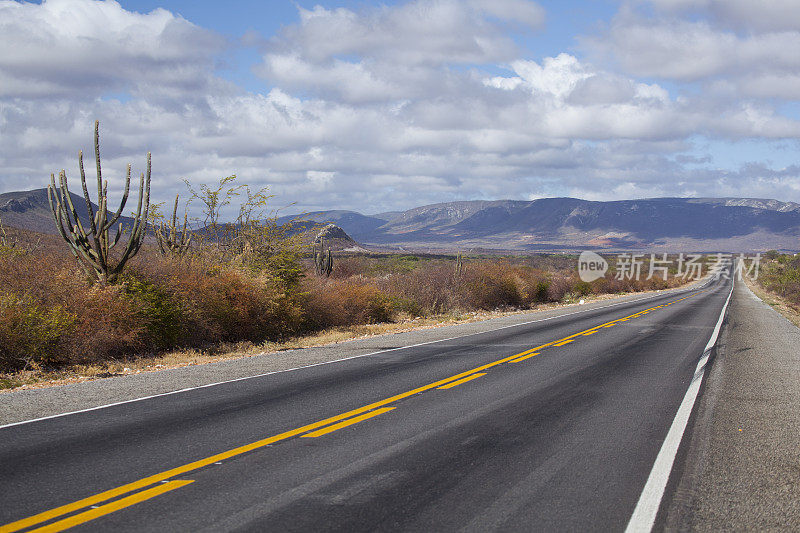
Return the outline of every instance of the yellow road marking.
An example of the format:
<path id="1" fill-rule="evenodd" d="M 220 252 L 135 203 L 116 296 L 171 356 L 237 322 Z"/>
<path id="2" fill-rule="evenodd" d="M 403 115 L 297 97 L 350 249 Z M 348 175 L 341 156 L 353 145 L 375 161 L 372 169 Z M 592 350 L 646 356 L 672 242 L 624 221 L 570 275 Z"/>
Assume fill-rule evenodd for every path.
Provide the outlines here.
<path id="1" fill-rule="evenodd" d="M 539 355 L 540 352 L 535 352 L 518 358 L 510 361 L 510 363 L 517 363 L 525 360 L 534 356 Z"/>
<path id="2" fill-rule="evenodd" d="M 612 327 L 618 319 L 533 348 L 477 367 L 472 369 L 340 414 L 275 435 L 170 469 L 56 508 L 1 526 L 0 533 L 12 533 L 52 519 L 113 498 L 204 467 L 320 428 L 382 407 L 406 398 L 462 379 L 493 367 L 510 362 L 518 362 L 538 353 L 543 349 L 605 327 Z M 670 303 L 676 303 L 706 291 L 700 291 Z M 625 317 L 634 319 L 639 313 Z"/>
<path id="3" fill-rule="evenodd" d="M 304 438 L 315 438 L 338 430 L 351 425 L 395 409 L 394 407 L 389 407 L 385 408 L 382 408 L 338 423 L 318 430 L 301 436 Z"/>
<path id="4" fill-rule="evenodd" d="M 59 532 L 95 519 L 108 514 L 141 502 L 164 493 L 187 485 L 193 482 L 193 480 L 177 480 L 167 482 L 149 489 L 134 494 L 113 502 L 104 505 L 41 527 L 33 530 L 29 533 L 50 533 Z"/>
<path id="5" fill-rule="evenodd" d="M 477 373 L 453 382 L 451 382 L 445 385 L 438 387 L 438 389 L 449 389 L 484 375 L 487 373 Z"/>
<path id="6" fill-rule="evenodd" d="M 556 347 L 561 346 L 563 346 L 570 343 L 574 341 L 574 339 L 569 339 L 553 344 L 552 346 Z"/>

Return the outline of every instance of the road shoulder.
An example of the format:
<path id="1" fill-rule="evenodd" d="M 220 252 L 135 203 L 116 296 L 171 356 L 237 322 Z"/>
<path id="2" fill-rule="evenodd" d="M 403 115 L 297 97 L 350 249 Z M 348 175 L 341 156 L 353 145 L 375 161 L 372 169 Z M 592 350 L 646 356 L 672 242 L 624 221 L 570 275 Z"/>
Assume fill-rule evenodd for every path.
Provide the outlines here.
<path id="1" fill-rule="evenodd" d="M 670 531 L 769 530 L 800 530 L 800 380 L 800 330 L 753 294 L 744 283 L 737 283 L 728 315 L 694 420 L 682 467 L 676 469 L 680 477 L 674 481 L 672 498 L 666 509 L 663 528 Z"/>

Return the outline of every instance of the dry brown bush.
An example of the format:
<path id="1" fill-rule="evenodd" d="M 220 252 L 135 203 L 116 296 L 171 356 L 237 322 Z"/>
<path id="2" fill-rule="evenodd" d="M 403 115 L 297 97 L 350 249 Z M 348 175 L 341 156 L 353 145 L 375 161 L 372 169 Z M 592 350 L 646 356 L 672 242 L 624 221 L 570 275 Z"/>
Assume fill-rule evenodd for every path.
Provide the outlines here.
<path id="1" fill-rule="evenodd" d="M 381 289 L 394 297 L 395 303 L 399 310 L 414 316 L 426 316 L 450 312 L 459 306 L 459 300 L 458 296 L 460 281 L 456 277 L 452 266 L 438 263 L 434 263 L 413 270 L 404 274 L 392 274 L 378 278 L 376 282 Z"/>
<path id="2" fill-rule="evenodd" d="M 171 317 L 177 325 L 173 345 L 200 347 L 207 343 L 222 341 L 231 342 L 246 340 L 257 342 L 268 339 L 274 339 L 296 332 L 300 324 L 302 312 L 296 300 L 286 289 L 280 281 L 265 274 L 253 274 L 249 269 L 216 264 L 201 256 L 183 258 L 154 256 L 144 258 L 132 266 L 127 276 L 148 285 L 138 292 L 148 295 L 156 289 L 155 298 L 138 298 L 150 304 L 150 314 L 158 305 L 167 319 Z M 128 289 L 132 284 L 128 281 Z"/>
<path id="3" fill-rule="evenodd" d="M 362 276 L 355 276 L 344 280 L 307 277 L 303 285 L 303 295 L 304 325 L 307 330 L 315 330 L 333 326 L 344 326 L 389 321 L 393 318 L 394 308 L 391 299 L 374 284 Z"/>
<path id="4" fill-rule="evenodd" d="M 0 318 L 2 367 L 16 368 L 38 364 L 51 365 L 75 362 L 83 363 L 116 357 L 143 346 L 142 329 L 135 321 L 134 309 L 125 299 L 121 298 L 117 287 L 102 288 L 91 285 L 76 268 L 74 261 L 62 255 L 20 251 L 0 255 L 0 284 L 3 300 Z"/>
<path id="5" fill-rule="evenodd" d="M 471 263 L 464 273 L 462 285 L 463 289 L 462 302 L 469 308 L 489 310 L 504 307 L 519 307 L 524 299 L 524 290 L 523 281 L 516 275 L 515 268 L 505 261 L 487 261 Z"/>

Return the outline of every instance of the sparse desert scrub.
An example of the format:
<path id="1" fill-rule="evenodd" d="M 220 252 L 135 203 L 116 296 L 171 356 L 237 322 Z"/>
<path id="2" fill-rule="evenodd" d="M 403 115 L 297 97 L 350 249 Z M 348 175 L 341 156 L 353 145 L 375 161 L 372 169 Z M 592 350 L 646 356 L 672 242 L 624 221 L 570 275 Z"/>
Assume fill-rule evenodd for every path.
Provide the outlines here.
<path id="1" fill-rule="evenodd" d="M 337 328 L 348 328 L 419 317 L 453 316 L 481 310 L 527 309 L 550 302 L 571 302 L 588 295 L 664 288 L 677 285 L 681 279 L 621 280 L 606 278 L 588 284 L 577 279 L 574 256 L 488 257 L 464 257 L 462 268 L 457 270 L 455 256 L 365 255 L 338 255 L 331 277 L 315 277 L 310 254 L 297 246 L 245 247 L 239 254 L 223 253 L 211 246 L 180 255 L 159 253 L 155 243 L 145 244 L 139 254 L 129 262 L 115 285 L 102 286 L 81 271 L 56 237 L 9 230 L 17 245 L 0 249 L 0 373 L 36 369 L 56 369 L 74 365 L 111 368 L 140 357 L 153 358 L 164 352 L 180 350 L 220 353 L 215 347 L 240 343 L 264 344 Z"/>
<path id="2" fill-rule="evenodd" d="M 790 305 L 794 306 L 796 310 L 800 310 L 800 255 L 770 253 L 768 252 L 762 260 L 758 283 L 768 290 L 780 296 Z"/>
<path id="3" fill-rule="evenodd" d="M 307 277 L 302 287 L 303 293 L 301 298 L 304 315 L 304 330 L 314 331 L 333 326 L 346 326 L 391 321 L 396 309 L 391 297 L 386 293 L 380 290 L 373 280 L 358 275 L 345 279 L 334 279 Z"/>
<path id="4" fill-rule="evenodd" d="M 453 266 L 442 261 L 419 261 L 416 267 L 406 272 L 395 272 L 375 277 L 375 282 L 384 292 L 393 296 L 397 310 L 413 316 L 427 316 L 447 313 L 459 307 L 460 281 L 455 279 Z"/>
<path id="5" fill-rule="evenodd" d="M 140 324 L 135 321 L 134 309 L 121 296 L 117 287 L 91 285 L 84 274 L 77 270 L 74 261 L 63 255 L 41 251 L 20 250 L 0 255 L 0 291 L 2 298 L 0 317 L 0 369 L 5 370 L 39 366 L 50 366 L 69 363 L 81 363 L 112 358 L 145 347 Z"/>
<path id="6" fill-rule="evenodd" d="M 235 342 L 247 340 L 258 342 L 295 332 L 299 326 L 301 313 L 292 288 L 265 272 L 256 273 L 240 264 L 217 264 L 202 256 L 183 258 L 165 257 L 148 254 L 130 266 L 128 277 L 123 279 L 121 285 L 126 295 L 136 302 L 139 315 L 147 326 L 166 347 L 177 346 L 198 347 L 215 342 Z"/>

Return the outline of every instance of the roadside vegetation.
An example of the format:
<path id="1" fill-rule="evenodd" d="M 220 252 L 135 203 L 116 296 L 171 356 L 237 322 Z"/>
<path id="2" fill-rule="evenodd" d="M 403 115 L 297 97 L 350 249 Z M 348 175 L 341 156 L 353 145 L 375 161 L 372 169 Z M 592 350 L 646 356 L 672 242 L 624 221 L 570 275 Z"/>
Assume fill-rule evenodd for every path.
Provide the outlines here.
<path id="1" fill-rule="evenodd" d="M 800 255 L 792 254 L 780 254 L 774 251 L 770 251 L 765 254 L 758 280 L 765 288 L 777 294 L 791 303 L 800 311 Z"/>
<path id="2" fill-rule="evenodd" d="M 759 275 L 757 281 L 759 286 L 772 295 L 779 298 L 780 302 L 771 302 L 785 315 L 796 324 L 800 324 L 800 254 L 781 254 L 776 251 L 769 251 L 762 258 Z"/>
<path id="3" fill-rule="evenodd" d="M 218 184 L 196 188 L 187 183 L 192 200 L 200 203 L 204 218 L 198 221 L 202 229 L 189 231 L 186 216 L 179 216 L 179 197 L 164 216 L 159 205 L 149 203 L 150 159 L 139 181 L 138 205 L 133 212 L 132 227 L 121 231 L 113 225 L 124 211 L 128 186 L 117 212 L 108 213 L 107 184 L 101 186 L 98 123 L 94 124 L 98 196 L 89 199 L 81 153 L 79 160 L 81 187 L 91 223 L 81 223 L 67 189 L 66 173 L 51 177 L 50 200 L 59 236 L 42 235 L 0 226 L 0 388 L 18 383 L 15 372 L 47 372 L 83 364 L 104 368 L 174 350 L 196 350 L 212 355 L 238 343 L 269 345 L 324 331 L 490 310 L 528 309 L 554 302 L 575 302 L 587 296 L 669 288 L 682 282 L 678 277 L 616 280 L 612 275 L 586 284 L 577 277 L 575 256 L 485 257 L 397 255 L 347 255 L 336 253 L 288 225 L 280 225 L 265 212 L 271 198 L 266 189 L 253 190 L 236 182 L 235 174 L 221 179 Z M 222 211 L 240 206 L 235 223 L 221 222 Z M 102 207 L 93 213 L 90 201 Z"/>
<path id="4" fill-rule="evenodd" d="M 181 255 L 160 253 L 156 243 L 146 243 L 112 285 L 93 281 L 55 237 L 6 228 L 5 244 L 0 245 L 0 372 L 53 369 L 70 365 L 106 365 L 177 349 L 193 349 L 214 353 L 221 346 L 244 342 L 258 344 L 280 342 L 326 330 L 418 318 L 444 317 L 476 311 L 526 309 L 553 302 L 575 302 L 590 295 L 662 289 L 677 285 L 680 279 L 620 280 L 603 278 L 590 283 L 582 282 L 575 273 L 575 256 L 489 257 L 464 257 L 459 270 L 456 257 L 403 255 L 335 255 L 335 265 L 329 277 L 316 275 L 310 248 L 293 236 L 280 235 L 264 238 L 271 246 L 243 245 L 238 252 L 208 242 Z M 281 233 L 269 224 L 258 235 Z"/>

